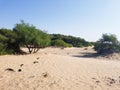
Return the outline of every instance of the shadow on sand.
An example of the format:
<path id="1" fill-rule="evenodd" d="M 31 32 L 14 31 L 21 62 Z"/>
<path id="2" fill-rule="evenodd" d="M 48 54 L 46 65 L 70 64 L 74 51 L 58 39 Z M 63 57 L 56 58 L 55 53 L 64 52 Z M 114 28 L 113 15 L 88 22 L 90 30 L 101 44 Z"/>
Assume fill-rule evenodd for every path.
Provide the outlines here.
<path id="1" fill-rule="evenodd" d="M 97 53 L 93 53 L 85 52 L 83 53 L 80 54 L 82 55 L 71 55 L 74 57 L 78 57 L 81 58 L 79 57 L 86 58 L 95 58 L 101 55 Z"/>

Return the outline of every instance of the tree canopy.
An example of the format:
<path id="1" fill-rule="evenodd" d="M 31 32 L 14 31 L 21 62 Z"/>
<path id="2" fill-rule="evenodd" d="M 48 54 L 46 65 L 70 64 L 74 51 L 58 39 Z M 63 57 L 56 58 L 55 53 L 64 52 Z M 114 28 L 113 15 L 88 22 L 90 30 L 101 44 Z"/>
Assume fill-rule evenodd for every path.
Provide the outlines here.
<path id="1" fill-rule="evenodd" d="M 0 54 L 6 54 L 7 53 L 12 54 L 13 53 L 14 54 L 20 52 L 19 42 L 18 41 L 17 34 L 13 31 L 9 29 L 0 29 Z"/>
<path id="2" fill-rule="evenodd" d="M 113 34 L 104 34 L 103 33 L 102 38 L 99 39 L 96 43 L 94 49 L 99 53 L 107 53 L 120 52 L 120 43 L 117 39 L 117 37 Z"/>
<path id="3" fill-rule="evenodd" d="M 66 43 L 72 45 L 74 47 L 80 47 L 93 45 L 91 43 L 79 37 L 67 36 L 68 35 L 56 34 L 52 34 L 50 35 L 51 37 L 51 41 L 53 42 L 57 40 L 62 40 Z M 54 46 L 53 43 L 52 45 Z"/>
<path id="4" fill-rule="evenodd" d="M 35 26 L 31 25 L 28 24 L 23 21 L 20 22 L 22 23 L 16 24 L 16 27 L 15 25 L 14 30 L 17 34 L 22 45 L 25 45 L 28 49 L 31 54 L 32 52 L 35 53 L 36 52 L 41 48 L 48 46 L 50 43 L 50 39 L 49 35 L 41 30 L 37 29 Z"/>
<path id="5" fill-rule="evenodd" d="M 91 43 L 79 37 L 67 36 L 68 35 L 56 34 L 49 34 L 46 32 L 36 28 L 34 25 L 30 25 L 29 23 L 26 23 L 22 20 L 21 22 L 16 24 L 14 28 L 12 30 L 10 29 L 6 29 L 4 28 L 0 29 L 0 54 L 21 54 L 26 53 L 20 49 L 22 48 L 20 47 L 24 47 L 28 48 L 30 54 L 31 53 L 35 53 L 41 48 L 43 48 L 49 46 L 53 45 L 51 46 L 66 47 L 78 47 L 87 46 L 91 45 Z"/>

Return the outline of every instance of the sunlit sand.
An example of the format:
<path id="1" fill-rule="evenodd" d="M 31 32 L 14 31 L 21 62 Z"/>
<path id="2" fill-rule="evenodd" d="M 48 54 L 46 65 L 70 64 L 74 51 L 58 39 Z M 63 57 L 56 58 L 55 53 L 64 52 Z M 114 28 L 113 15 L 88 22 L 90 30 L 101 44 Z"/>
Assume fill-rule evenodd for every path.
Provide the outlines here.
<path id="1" fill-rule="evenodd" d="M 93 47 L 81 48 L 54 48 L 50 47 L 50 48 L 41 49 L 38 53 L 34 54 L 24 55 L 10 55 L 0 56 L 0 90 L 120 90 L 120 61 L 118 60 L 111 60 L 103 58 L 99 58 L 92 56 L 88 56 L 96 52 L 91 48 Z"/>

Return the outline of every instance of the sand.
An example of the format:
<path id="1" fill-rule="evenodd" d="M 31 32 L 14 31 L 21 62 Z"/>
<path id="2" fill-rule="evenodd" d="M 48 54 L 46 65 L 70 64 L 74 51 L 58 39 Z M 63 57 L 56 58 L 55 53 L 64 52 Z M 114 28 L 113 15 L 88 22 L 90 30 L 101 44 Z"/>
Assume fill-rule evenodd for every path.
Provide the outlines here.
<path id="1" fill-rule="evenodd" d="M 113 60 L 99 59 L 95 57 L 89 57 L 90 54 L 95 52 L 91 47 L 86 48 L 67 48 L 63 49 L 59 48 L 49 48 L 41 49 L 38 53 L 34 54 L 26 55 L 10 55 L 0 56 L 0 90 L 120 90 L 120 61 L 116 60 Z M 86 54 L 89 54 L 87 57 Z"/>

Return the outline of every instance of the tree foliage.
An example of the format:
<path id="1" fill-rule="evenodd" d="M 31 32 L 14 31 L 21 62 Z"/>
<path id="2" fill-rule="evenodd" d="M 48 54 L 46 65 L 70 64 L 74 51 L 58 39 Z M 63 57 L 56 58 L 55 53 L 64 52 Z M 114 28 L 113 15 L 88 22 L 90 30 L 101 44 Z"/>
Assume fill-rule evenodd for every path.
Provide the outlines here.
<path id="1" fill-rule="evenodd" d="M 81 38 L 77 37 L 70 36 L 59 34 L 51 34 L 50 37 L 51 35 L 51 39 L 54 43 L 55 40 L 63 40 L 64 42 L 69 44 L 73 46 L 73 47 L 77 47 L 88 46 L 93 45 L 89 42 L 88 42 Z"/>
<path id="2" fill-rule="evenodd" d="M 52 46 L 69 47 L 77 47 L 88 46 L 92 44 L 81 38 L 70 36 L 58 34 L 48 34 L 45 32 L 41 30 L 36 28 L 34 25 L 29 25 L 31 24 L 26 23 L 23 21 L 19 22 L 21 23 L 16 24 L 14 28 L 12 29 L 14 30 L 6 29 L 4 28 L 0 29 L 0 54 L 22 54 L 25 52 L 20 49 L 20 48 L 24 46 L 25 47 L 27 47 L 30 53 L 35 53 L 41 48 L 42 48 L 52 45 Z"/>
<path id="3" fill-rule="evenodd" d="M 95 45 L 94 49 L 99 53 L 107 53 L 120 52 L 120 42 L 119 42 L 114 34 L 103 34 L 101 39 L 98 40 Z"/>
<path id="4" fill-rule="evenodd" d="M 65 42 L 62 40 L 59 39 L 52 41 L 52 46 L 63 47 L 72 47 L 72 45 Z"/>
<path id="5" fill-rule="evenodd" d="M 25 45 L 28 49 L 31 54 L 32 52 L 35 53 L 41 48 L 48 46 L 50 43 L 50 39 L 49 35 L 41 30 L 37 29 L 35 26 L 31 25 L 28 24 L 23 21 L 20 22 L 22 23 L 16 24 L 16 27 L 15 25 L 14 30 L 17 34 L 22 45 Z"/>
<path id="6" fill-rule="evenodd" d="M 20 52 L 19 43 L 17 39 L 17 35 L 14 31 L 7 29 L 0 29 L 0 54 L 8 54 L 6 53 L 12 54 L 13 53 L 14 54 Z"/>

